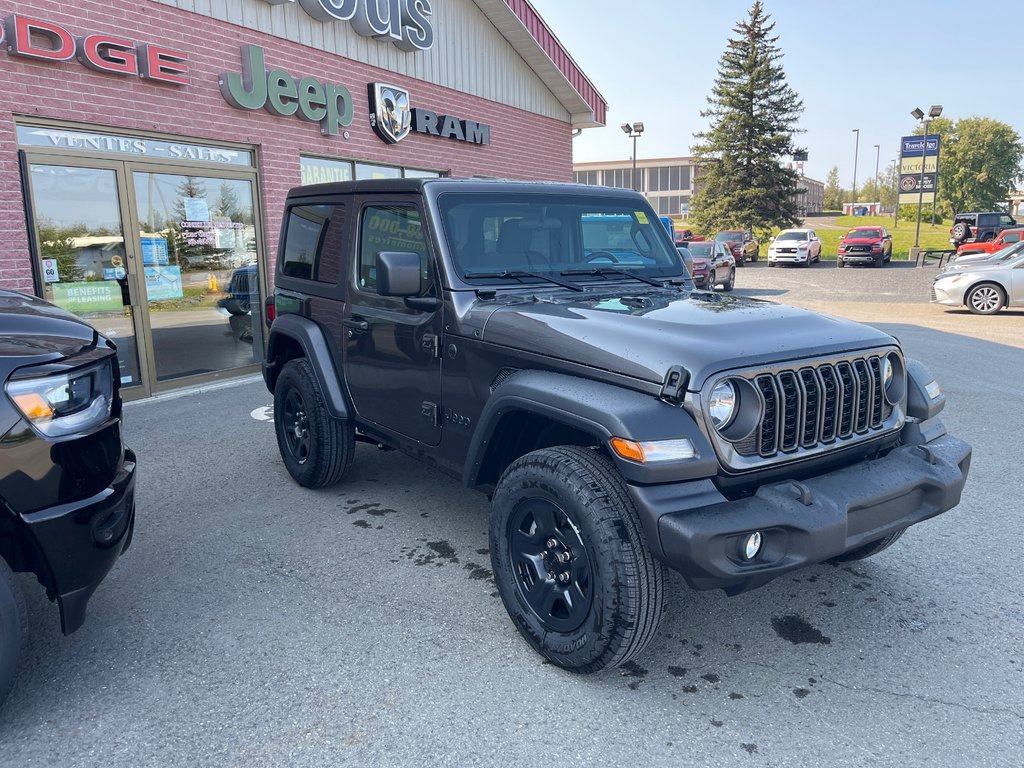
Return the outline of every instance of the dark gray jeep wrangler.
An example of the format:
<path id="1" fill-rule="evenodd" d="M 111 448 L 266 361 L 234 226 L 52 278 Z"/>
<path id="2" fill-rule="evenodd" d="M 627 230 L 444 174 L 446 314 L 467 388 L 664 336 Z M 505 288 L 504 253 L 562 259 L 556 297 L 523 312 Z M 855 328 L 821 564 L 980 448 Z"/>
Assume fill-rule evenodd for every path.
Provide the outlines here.
<path id="1" fill-rule="evenodd" d="M 342 480 L 358 440 L 403 451 L 491 495 L 490 554 L 498 590 L 516 626 L 534 649 L 559 666 L 585 672 L 622 664 L 640 652 L 656 633 L 664 601 L 663 565 L 676 569 L 693 588 L 740 593 L 810 563 L 864 558 L 887 548 L 909 527 L 957 505 L 970 463 L 971 447 L 947 433 L 938 416 L 945 403 L 940 388 L 923 365 L 906 358 L 897 340 L 868 326 L 762 301 L 696 291 L 667 232 L 642 195 L 627 191 L 557 184 L 411 179 L 330 184 L 296 189 L 288 197 L 278 258 L 265 379 L 274 398 L 277 438 L 285 465 L 298 484 L 316 488 Z"/>

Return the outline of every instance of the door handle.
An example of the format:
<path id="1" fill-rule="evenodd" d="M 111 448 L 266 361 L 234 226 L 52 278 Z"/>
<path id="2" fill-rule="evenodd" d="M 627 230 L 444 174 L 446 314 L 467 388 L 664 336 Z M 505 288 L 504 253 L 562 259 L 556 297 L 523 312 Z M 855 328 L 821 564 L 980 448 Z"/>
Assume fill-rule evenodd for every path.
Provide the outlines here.
<path id="1" fill-rule="evenodd" d="M 342 325 L 358 333 L 366 333 L 369 329 L 369 324 L 366 320 L 356 317 L 342 319 Z"/>

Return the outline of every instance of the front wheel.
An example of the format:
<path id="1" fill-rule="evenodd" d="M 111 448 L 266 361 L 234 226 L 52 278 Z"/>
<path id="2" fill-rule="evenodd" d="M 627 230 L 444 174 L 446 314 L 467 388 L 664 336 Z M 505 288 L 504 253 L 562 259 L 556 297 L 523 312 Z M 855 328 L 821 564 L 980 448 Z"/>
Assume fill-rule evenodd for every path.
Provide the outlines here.
<path id="1" fill-rule="evenodd" d="M 843 268 L 846 266 L 844 261 L 840 258 L 837 258 L 837 268 Z"/>
<path id="2" fill-rule="evenodd" d="M 0 557 L 0 705 L 5 700 L 12 686 L 17 673 L 20 650 L 23 643 L 27 625 L 25 604 L 21 593 L 13 579 L 13 573 L 4 559 Z"/>
<path id="3" fill-rule="evenodd" d="M 519 632 L 536 651 L 553 663 L 573 672 L 588 673 L 624 664 L 642 651 L 655 635 L 661 616 L 664 597 L 664 571 L 646 546 L 637 512 L 611 460 L 591 449 L 565 446 L 534 451 L 514 461 L 502 476 L 493 495 L 490 525 L 491 562 L 500 597 Z"/>
<path id="4" fill-rule="evenodd" d="M 970 311 L 975 314 L 990 315 L 999 312 L 1006 303 L 1005 295 L 999 286 L 989 283 L 985 283 L 974 287 L 968 292 L 965 298 L 965 303 Z"/>
<path id="5" fill-rule="evenodd" d="M 298 484 L 310 488 L 324 487 L 338 482 L 350 465 L 354 454 L 354 428 L 347 422 L 333 418 L 327 408 L 318 382 L 309 361 L 303 358 L 290 361 L 284 367 L 277 381 L 274 392 L 274 413 L 275 427 L 280 454 L 289 473 Z"/>

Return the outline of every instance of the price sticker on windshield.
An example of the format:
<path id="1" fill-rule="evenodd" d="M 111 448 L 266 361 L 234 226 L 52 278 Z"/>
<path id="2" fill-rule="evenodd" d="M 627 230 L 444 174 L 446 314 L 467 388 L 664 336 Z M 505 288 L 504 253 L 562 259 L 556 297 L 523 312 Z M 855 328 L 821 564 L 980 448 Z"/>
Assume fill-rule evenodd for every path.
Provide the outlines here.
<path id="1" fill-rule="evenodd" d="M 637 220 L 640 224 L 645 225 L 649 224 L 649 220 L 644 212 L 638 212 L 640 211 L 634 213 Z"/>

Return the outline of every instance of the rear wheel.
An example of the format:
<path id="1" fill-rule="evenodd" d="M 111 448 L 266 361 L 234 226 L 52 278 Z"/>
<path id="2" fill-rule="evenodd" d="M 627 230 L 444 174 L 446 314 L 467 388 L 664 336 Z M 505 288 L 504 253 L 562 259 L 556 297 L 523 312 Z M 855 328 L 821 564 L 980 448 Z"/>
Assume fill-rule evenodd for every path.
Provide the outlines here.
<path id="1" fill-rule="evenodd" d="M 567 446 L 537 450 L 514 461 L 502 476 L 493 495 L 490 525 L 490 557 L 499 594 L 518 631 L 539 654 L 569 671 L 587 673 L 622 665 L 640 653 L 655 635 L 661 617 L 664 595 L 664 571 L 646 545 L 637 512 L 615 467 L 607 457 L 590 449 Z"/>
<path id="2" fill-rule="evenodd" d="M 4 559 L 0 558 L 0 705 L 5 700 L 12 686 L 17 673 L 20 650 L 24 640 L 27 624 L 25 605 L 20 591 L 14 581 L 12 572 Z"/>
<path id="3" fill-rule="evenodd" d="M 735 268 L 731 268 L 728 279 L 722 284 L 722 290 L 726 292 L 730 292 L 734 289 L 735 281 Z"/>
<path id="4" fill-rule="evenodd" d="M 991 283 L 983 283 L 970 289 L 965 298 L 965 304 L 972 313 L 986 315 L 995 314 L 1003 308 L 1006 302 L 1006 297 L 1001 287 Z"/>
<path id="5" fill-rule="evenodd" d="M 332 417 L 327 408 L 317 380 L 309 361 L 303 358 L 288 362 L 283 369 L 275 386 L 274 399 L 275 426 L 279 448 L 285 466 L 295 481 L 304 487 L 318 488 L 337 483 L 351 464 L 354 453 L 354 429 L 350 423 Z"/>

